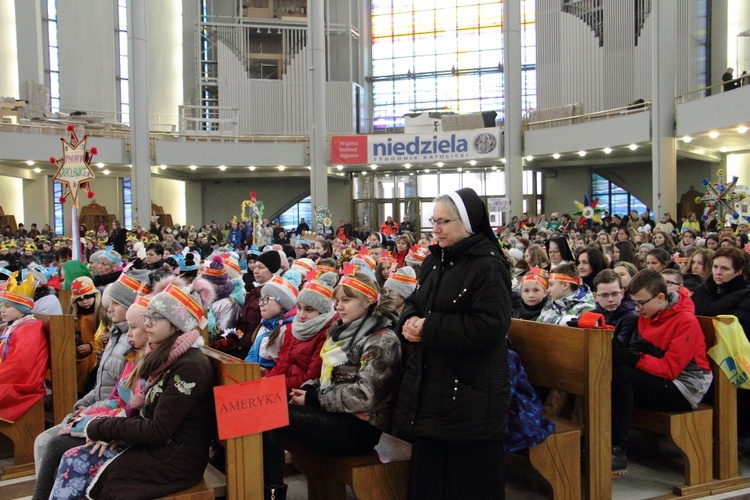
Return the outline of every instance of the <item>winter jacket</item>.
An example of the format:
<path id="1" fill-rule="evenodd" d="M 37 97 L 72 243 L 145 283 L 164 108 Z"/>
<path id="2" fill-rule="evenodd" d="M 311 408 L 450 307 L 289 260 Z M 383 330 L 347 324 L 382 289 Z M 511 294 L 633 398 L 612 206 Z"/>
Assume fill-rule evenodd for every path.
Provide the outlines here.
<path id="1" fill-rule="evenodd" d="M 597 305 L 594 312 L 601 314 L 605 317 L 605 323 L 615 328 L 613 335 L 614 338 L 618 338 L 625 346 L 629 345 L 633 332 L 636 330 L 638 322 L 638 315 L 635 309 L 635 304 L 629 296 L 623 299 L 619 307 L 615 310 L 610 312 Z"/>
<path id="2" fill-rule="evenodd" d="M 285 333 L 284 344 L 281 349 L 278 362 L 270 371 L 266 372 L 266 376 L 285 375 L 287 390 L 298 388 L 307 380 L 318 379 L 320 375 L 322 360 L 320 356 L 320 351 L 326 339 L 326 335 L 329 329 L 338 319 L 337 314 L 325 325 L 315 337 L 308 341 L 302 341 L 296 338 L 292 332 Z"/>
<path id="3" fill-rule="evenodd" d="M 445 248 L 436 245 L 430 246 L 431 254 L 423 262 L 416 292 L 407 300 L 399 321 L 399 331 L 407 319 L 413 316 L 425 318 L 422 330 L 422 341 L 414 344 L 412 354 L 407 362 L 394 417 L 394 432 L 401 437 L 420 436 L 456 443 L 501 442 L 505 437 L 509 406 L 509 371 L 506 336 L 511 320 L 511 289 L 509 268 L 498 246 L 483 235 L 478 233 Z"/>
<path id="4" fill-rule="evenodd" d="M 47 338 L 43 330 L 42 321 L 34 319 L 30 314 L 11 322 L 0 325 L 0 421 L 13 422 L 22 416 L 45 395 L 44 381 L 49 353 Z"/>
<path id="5" fill-rule="evenodd" d="M 549 297 L 547 295 L 540 303 L 534 306 L 529 306 L 520 300 L 518 304 L 514 303 L 514 307 L 512 311 L 512 318 L 536 321 L 542 310 L 549 301 Z"/>
<path id="6" fill-rule="evenodd" d="M 201 481 L 208 459 L 209 444 L 215 428 L 213 396 L 213 370 L 206 356 L 197 348 L 190 348 L 164 371 L 159 381 L 147 392 L 145 405 L 138 416 L 131 418 L 99 418 L 91 420 L 85 429 L 88 439 L 105 441 L 120 440 L 132 445 L 111 461 L 95 479 L 91 490 L 94 498 L 121 499 L 153 499 L 186 489 Z"/>
<path id="7" fill-rule="evenodd" d="M 580 285 L 577 290 L 561 298 L 555 300 L 551 300 L 546 304 L 537 320 L 539 322 L 566 325 L 568 321 L 578 318 L 585 312 L 593 311 L 596 307 L 592 294 L 586 285 Z"/>
<path id="8" fill-rule="evenodd" d="M 708 276 L 704 284 L 694 289 L 692 298 L 695 308 L 696 315 L 707 316 L 714 316 L 724 314 L 736 315 L 746 335 L 750 339 L 750 283 L 741 276 L 736 277 L 728 282 L 718 286 L 712 276 Z"/>
<path id="9" fill-rule="evenodd" d="M 92 390 L 77 402 L 74 406 L 73 411 L 80 406 L 87 407 L 95 404 L 99 405 L 106 401 L 109 397 L 117 382 L 126 362 L 125 356 L 131 349 L 130 343 L 127 335 L 128 325 L 127 321 L 114 325 L 110 331 L 109 341 L 106 346 L 99 362 L 97 370 L 96 384 Z"/>

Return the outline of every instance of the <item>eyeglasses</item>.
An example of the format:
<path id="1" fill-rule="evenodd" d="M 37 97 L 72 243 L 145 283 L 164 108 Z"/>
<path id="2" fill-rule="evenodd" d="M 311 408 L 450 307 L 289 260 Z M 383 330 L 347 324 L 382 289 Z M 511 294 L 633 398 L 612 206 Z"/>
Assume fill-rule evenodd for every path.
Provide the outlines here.
<path id="1" fill-rule="evenodd" d="M 441 227 L 451 222 L 457 220 L 455 219 L 435 219 L 431 217 L 427 220 L 429 221 L 431 225 Z"/>
<path id="2" fill-rule="evenodd" d="M 653 296 L 647 300 L 642 302 L 636 301 L 635 302 L 635 309 L 640 310 L 642 310 L 645 306 L 647 304 L 659 295 L 654 295 L 656 296 Z"/>
<path id="3" fill-rule="evenodd" d="M 153 315 L 146 315 L 144 318 L 146 323 L 153 325 L 157 323 L 159 321 L 166 318 L 165 316 L 156 314 L 151 314 Z"/>
<path id="4" fill-rule="evenodd" d="M 261 298 L 260 296 L 259 303 L 261 305 L 266 305 L 268 304 L 270 300 L 278 301 L 278 298 L 270 296 L 262 296 Z"/>
<path id="5" fill-rule="evenodd" d="M 621 293 L 620 291 L 616 291 L 618 292 L 606 293 L 597 293 L 596 296 L 605 300 L 618 297 Z"/>
<path id="6" fill-rule="evenodd" d="M 666 280 L 666 283 L 669 287 L 669 285 L 676 286 L 682 286 L 682 284 L 677 282 L 673 281 Z"/>

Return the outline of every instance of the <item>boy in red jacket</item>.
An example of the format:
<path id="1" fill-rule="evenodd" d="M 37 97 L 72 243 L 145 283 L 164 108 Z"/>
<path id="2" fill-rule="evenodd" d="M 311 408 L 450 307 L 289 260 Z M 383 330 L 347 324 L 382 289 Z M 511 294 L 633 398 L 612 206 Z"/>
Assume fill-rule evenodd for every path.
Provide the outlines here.
<path id="1" fill-rule="evenodd" d="M 661 411 L 683 411 L 696 408 L 711 384 L 712 374 L 707 358 L 705 340 L 686 289 L 682 288 L 676 292 L 669 292 L 664 278 L 656 271 L 644 269 L 634 276 L 629 286 L 629 291 L 639 313 L 638 326 L 629 346 L 613 345 L 612 411 L 612 468 L 614 475 L 627 473 L 627 460 L 626 453 L 629 429 L 634 406 L 638 406 Z"/>

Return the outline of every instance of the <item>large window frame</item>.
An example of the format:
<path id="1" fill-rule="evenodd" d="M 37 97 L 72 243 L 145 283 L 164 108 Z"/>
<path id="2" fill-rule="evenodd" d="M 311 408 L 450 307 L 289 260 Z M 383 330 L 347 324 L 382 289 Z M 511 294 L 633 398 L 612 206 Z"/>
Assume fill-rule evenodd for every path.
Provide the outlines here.
<path id="1" fill-rule="evenodd" d="M 591 186 L 592 200 L 598 198 L 597 208 L 601 208 L 607 211 L 611 215 L 618 215 L 624 218 L 628 216 L 631 211 L 636 210 L 639 214 L 648 209 L 648 206 L 635 196 L 631 194 L 617 184 L 594 172 L 591 173 Z"/>

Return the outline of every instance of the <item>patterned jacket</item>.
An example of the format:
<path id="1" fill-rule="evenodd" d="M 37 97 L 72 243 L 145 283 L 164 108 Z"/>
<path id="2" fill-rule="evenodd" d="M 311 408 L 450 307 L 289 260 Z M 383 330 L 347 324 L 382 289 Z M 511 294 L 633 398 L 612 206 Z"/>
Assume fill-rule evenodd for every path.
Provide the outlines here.
<path id="1" fill-rule="evenodd" d="M 566 325 L 568 321 L 578 318 L 585 312 L 593 311 L 596 307 L 593 295 L 586 285 L 581 285 L 577 290 L 559 299 L 553 301 L 549 301 L 542 310 L 536 321 L 552 324 Z"/>

